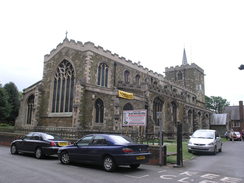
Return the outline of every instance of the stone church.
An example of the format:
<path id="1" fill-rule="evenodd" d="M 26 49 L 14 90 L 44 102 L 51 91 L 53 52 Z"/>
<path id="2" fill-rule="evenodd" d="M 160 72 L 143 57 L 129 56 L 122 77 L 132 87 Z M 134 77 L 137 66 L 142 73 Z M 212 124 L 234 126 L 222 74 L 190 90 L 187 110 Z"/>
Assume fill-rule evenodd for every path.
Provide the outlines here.
<path id="1" fill-rule="evenodd" d="M 138 63 L 133 62 L 117 55 L 90 42 L 83 43 L 78 41 L 70 40 L 66 37 L 60 44 L 47 55 L 44 56 L 44 67 L 42 80 L 23 90 L 23 95 L 19 115 L 16 121 L 16 128 L 21 129 L 56 128 L 62 128 L 92 131 L 121 132 L 128 130 L 137 130 L 137 127 L 124 127 L 122 124 L 122 115 L 124 110 L 130 110 L 145 109 L 147 112 L 146 126 L 141 128 L 144 134 L 158 134 L 160 121 L 157 116 L 157 112 L 162 112 L 162 122 L 163 132 L 167 135 L 173 135 L 176 131 L 176 122 L 181 122 L 183 125 L 183 133 L 188 134 L 199 128 L 209 128 L 211 111 L 205 108 L 204 70 L 195 64 L 188 64 L 185 49 L 183 53 L 182 65 L 165 69 L 165 76 L 154 72 L 144 67 Z M 133 95 L 132 99 L 119 97 L 118 91 L 128 92 Z"/>

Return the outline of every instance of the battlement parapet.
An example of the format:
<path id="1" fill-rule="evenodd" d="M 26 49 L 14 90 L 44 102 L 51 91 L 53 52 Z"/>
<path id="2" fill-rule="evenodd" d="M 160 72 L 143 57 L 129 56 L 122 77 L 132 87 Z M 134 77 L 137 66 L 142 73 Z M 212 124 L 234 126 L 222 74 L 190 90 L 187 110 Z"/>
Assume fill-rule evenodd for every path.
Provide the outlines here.
<path id="1" fill-rule="evenodd" d="M 204 73 L 204 70 L 200 67 L 194 63 L 190 64 L 189 66 L 189 64 L 178 66 L 180 65 L 178 65 L 174 67 L 170 66 L 172 67 L 167 67 L 165 68 L 165 72 L 169 72 L 176 71 L 184 69 L 192 69 L 193 68 L 198 70 L 203 73 Z"/>
<path id="2" fill-rule="evenodd" d="M 62 43 L 59 43 L 56 48 L 51 51 L 50 53 L 45 55 L 44 58 L 44 62 L 48 61 L 63 48 L 66 47 L 74 49 L 81 51 L 91 51 L 97 53 L 114 61 L 122 64 L 131 68 L 139 71 L 147 75 L 155 78 L 162 82 L 164 82 L 169 83 L 169 84 L 178 88 L 182 88 L 185 90 L 189 91 L 191 93 L 195 93 L 192 91 L 165 79 L 163 75 L 148 69 L 149 68 L 144 67 L 139 63 L 141 62 L 133 62 L 130 60 L 118 55 L 117 53 L 113 53 L 109 50 L 105 50 L 104 48 L 100 46 L 96 46 L 93 42 L 88 41 L 83 44 L 82 42 L 73 40 L 68 40 L 70 39 L 65 38 Z M 191 64 L 191 65 L 188 64 L 183 66 L 184 67 L 189 67 L 189 66 L 193 67 L 203 70 L 195 64 Z M 171 68 L 166 67 L 165 71 L 175 70 L 175 67 L 169 67 Z M 177 68 L 181 68 L 183 67 L 181 66 L 177 66 Z"/>
<path id="3" fill-rule="evenodd" d="M 58 46 L 49 53 L 44 56 L 44 62 L 48 61 L 48 60 L 56 54 L 57 54 L 58 51 L 65 47 L 67 47 L 82 51 L 92 51 L 102 55 L 111 59 L 115 61 L 123 64 L 127 66 L 140 71 L 140 72 L 147 73 L 154 77 L 163 76 L 161 75 L 160 75 L 147 68 L 143 67 L 140 63 L 141 62 L 132 62 L 131 60 L 127 59 L 124 57 L 120 56 L 116 53 L 112 53 L 110 50 L 106 50 L 102 47 L 98 45 L 97 47 L 93 42 L 90 42 L 90 41 L 83 43 L 79 41 L 77 42 L 74 40 L 65 38 L 62 43 L 59 43 Z"/>

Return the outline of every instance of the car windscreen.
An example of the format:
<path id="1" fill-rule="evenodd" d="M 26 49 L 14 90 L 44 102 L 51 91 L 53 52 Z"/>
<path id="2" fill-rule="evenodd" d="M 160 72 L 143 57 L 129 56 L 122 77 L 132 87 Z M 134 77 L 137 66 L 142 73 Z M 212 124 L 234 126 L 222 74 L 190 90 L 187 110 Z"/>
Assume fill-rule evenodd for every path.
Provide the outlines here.
<path id="1" fill-rule="evenodd" d="M 58 140 L 56 141 L 60 140 L 63 140 L 60 136 L 52 134 L 42 134 L 42 138 L 45 140 Z"/>
<path id="2" fill-rule="evenodd" d="M 214 132 L 206 131 L 197 131 L 193 133 L 192 137 L 195 138 L 200 138 L 213 139 L 214 137 Z"/>
<path id="3" fill-rule="evenodd" d="M 131 144 L 135 144 L 129 137 L 116 135 L 111 135 L 109 136 L 111 140 L 112 140 L 114 144 L 121 145 Z"/>

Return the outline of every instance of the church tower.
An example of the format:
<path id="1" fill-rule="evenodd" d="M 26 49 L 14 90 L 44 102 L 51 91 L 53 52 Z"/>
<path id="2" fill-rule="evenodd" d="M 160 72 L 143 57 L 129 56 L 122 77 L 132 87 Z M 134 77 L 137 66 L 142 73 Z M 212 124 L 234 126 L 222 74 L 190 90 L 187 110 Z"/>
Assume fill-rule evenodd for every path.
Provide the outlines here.
<path id="1" fill-rule="evenodd" d="M 201 103 L 205 103 L 205 95 L 204 76 L 204 70 L 194 63 L 190 64 L 188 64 L 186 53 L 185 49 L 184 48 L 183 53 L 182 64 L 179 66 L 167 68 L 165 68 L 165 78 L 178 84 L 185 87 L 190 90 L 197 94 L 197 100 Z"/>

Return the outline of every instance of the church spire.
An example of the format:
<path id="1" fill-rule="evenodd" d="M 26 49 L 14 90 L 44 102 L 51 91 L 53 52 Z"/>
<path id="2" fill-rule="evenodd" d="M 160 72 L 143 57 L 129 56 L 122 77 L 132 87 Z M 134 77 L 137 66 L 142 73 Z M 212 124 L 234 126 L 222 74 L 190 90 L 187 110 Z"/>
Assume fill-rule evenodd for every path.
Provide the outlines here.
<path id="1" fill-rule="evenodd" d="M 186 54 L 185 47 L 183 53 L 182 65 L 187 65 L 188 64 Z"/>

